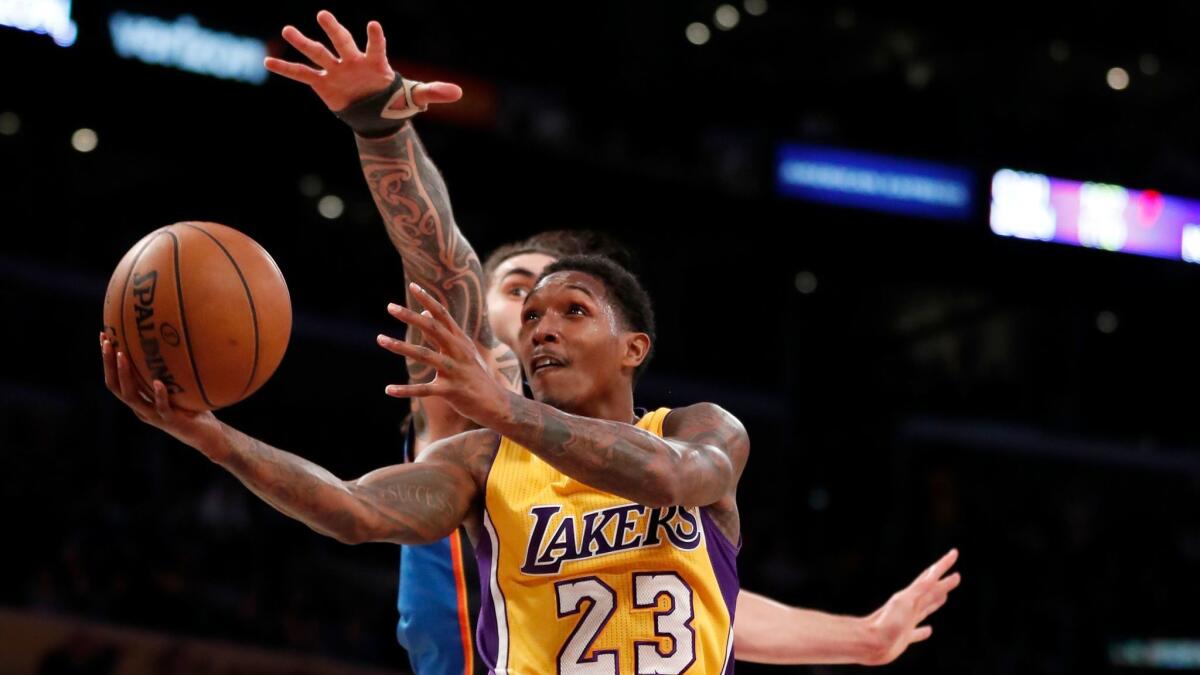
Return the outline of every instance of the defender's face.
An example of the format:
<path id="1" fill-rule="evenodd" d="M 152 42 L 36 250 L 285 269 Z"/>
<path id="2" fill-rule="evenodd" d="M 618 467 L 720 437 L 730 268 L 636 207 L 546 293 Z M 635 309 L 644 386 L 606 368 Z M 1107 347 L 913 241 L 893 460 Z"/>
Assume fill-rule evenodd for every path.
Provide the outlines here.
<path id="1" fill-rule="evenodd" d="M 521 322 L 521 310 L 525 299 L 533 288 L 535 282 L 545 268 L 556 260 L 554 257 L 540 253 L 524 253 L 506 259 L 494 270 L 486 295 L 486 300 L 490 326 L 497 339 L 515 349 Z"/>
<path id="2" fill-rule="evenodd" d="M 585 402 L 604 396 L 615 387 L 628 386 L 622 377 L 626 333 L 607 298 L 607 290 L 602 282 L 589 274 L 574 271 L 552 273 L 540 282 L 526 298 L 520 317 L 521 323 L 515 350 L 524 369 L 535 399 L 567 411 L 581 410 Z"/>

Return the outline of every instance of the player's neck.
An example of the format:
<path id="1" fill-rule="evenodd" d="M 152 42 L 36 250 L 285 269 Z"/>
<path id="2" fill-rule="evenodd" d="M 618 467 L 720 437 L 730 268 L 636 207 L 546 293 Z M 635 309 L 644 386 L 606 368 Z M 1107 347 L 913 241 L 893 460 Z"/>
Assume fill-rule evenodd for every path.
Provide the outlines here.
<path id="1" fill-rule="evenodd" d="M 563 410 L 572 414 L 593 418 L 628 423 L 635 421 L 635 416 L 632 391 L 630 387 L 624 387 L 620 390 L 610 392 L 606 395 L 593 397 L 570 410 Z"/>

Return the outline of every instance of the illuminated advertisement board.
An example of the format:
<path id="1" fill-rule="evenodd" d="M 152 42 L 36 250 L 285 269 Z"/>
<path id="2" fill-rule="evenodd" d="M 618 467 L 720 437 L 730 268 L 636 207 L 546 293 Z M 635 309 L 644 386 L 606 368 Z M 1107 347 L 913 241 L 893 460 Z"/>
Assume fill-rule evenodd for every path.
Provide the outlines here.
<path id="1" fill-rule="evenodd" d="M 885 156 L 869 153 L 797 144 L 787 144 L 780 147 L 776 169 L 776 184 L 780 195 L 837 205 L 910 215 L 947 219 L 965 219 L 970 217 L 973 200 L 972 189 L 972 175 L 967 169 L 917 160 Z"/>
<path id="2" fill-rule="evenodd" d="M 991 188 L 990 227 L 998 235 L 1200 263 L 1200 201 L 1167 195 L 1154 190 L 1136 190 L 1113 184 L 1074 181 L 1032 173 L 1003 169 L 993 175 Z"/>
<path id="3" fill-rule="evenodd" d="M 73 45 L 77 37 L 77 25 L 71 18 L 71 0 L 0 0 L 0 25 L 11 27 L 21 30 L 50 36 L 56 44 L 66 47 Z"/>
<path id="4" fill-rule="evenodd" d="M 267 54 L 266 44 L 262 40 L 203 27 L 191 15 L 182 15 L 172 20 L 125 12 L 114 12 L 109 19 L 109 27 L 114 49 L 119 56 L 152 64 L 171 67 L 199 74 L 257 84 L 265 83 L 268 74 L 262 62 Z"/>

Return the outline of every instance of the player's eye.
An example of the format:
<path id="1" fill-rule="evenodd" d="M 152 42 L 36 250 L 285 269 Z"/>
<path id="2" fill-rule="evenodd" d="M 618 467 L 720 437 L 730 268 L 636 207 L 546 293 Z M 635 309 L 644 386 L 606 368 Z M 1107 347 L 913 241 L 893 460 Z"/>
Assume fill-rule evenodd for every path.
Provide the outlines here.
<path id="1" fill-rule="evenodd" d="M 511 297 L 521 299 L 525 298 L 529 293 L 529 289 L 523 286 L 514 286 L 507 291 L 507 294 Z"/>
<path id="2" fill-rule="evenodd" d="M 523 313 L 522 316 L 522 322 L 525 323 L 538 319 L 538 312 L 531 310 Z"/>
<path id="3" fill-rule="evenodd" d="M 570 314 L 574 314 L 586 316 L 587 312 L 585 308 L 581 305 L 576 303 L 574 303 L 569 306 L 568 313 Z"/>

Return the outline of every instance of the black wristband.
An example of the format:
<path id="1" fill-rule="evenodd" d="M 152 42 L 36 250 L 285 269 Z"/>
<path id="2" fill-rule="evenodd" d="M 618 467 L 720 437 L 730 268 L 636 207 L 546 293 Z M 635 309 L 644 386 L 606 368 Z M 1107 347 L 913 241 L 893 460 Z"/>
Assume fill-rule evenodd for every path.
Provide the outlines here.
<path id="1" fill-rule="evenodd" d="M 385 137 L 396 132 L 407 122 L 407 118 L 401 119 L 384 117 L 383 113 L 398 91 L 404 89 L 404 78 L 397 72 L 392 83 L 386 90 L 357 101 L 338 111 L 334 111 L 334 115 L 351 127 L 358 135 L 369 138 Z M 411 105 L 410 101 L 402 101 L 407 105 Z"/>

